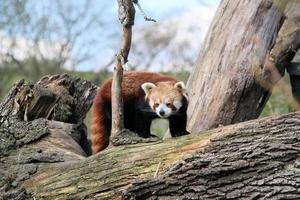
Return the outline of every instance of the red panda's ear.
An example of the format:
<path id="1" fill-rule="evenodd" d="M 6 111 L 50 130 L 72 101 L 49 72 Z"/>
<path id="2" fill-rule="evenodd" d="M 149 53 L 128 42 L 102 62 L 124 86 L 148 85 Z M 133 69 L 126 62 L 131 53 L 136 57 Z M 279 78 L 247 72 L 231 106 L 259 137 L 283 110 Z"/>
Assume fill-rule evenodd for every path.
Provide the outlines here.
<path id="1" fill-rule="evenodd" d="M 183 96 L 188 100 L 187 92 L 186 91 L 186 87 L 184 83 L 185 82 L 180 81 L 180 82 L 175 83 L 174 87 L 177 88 L 181 93 L 182 91 Z"/>
<path id="2" fill-rule="evenodd" d="M 152 89 L 156 87 L 156 85 L 152 83 L 148 82 L 145 83 L 144 82 L 141 86 L 143 90 L 145 93 L 145 98 L 147 98 L 150 93 Z"/>
<path id="3" fill-rule="evenodd" d="M 180 82 L 175 83 L 174 87 L 175 87 L 180 90 L 186 90 L 186 88 L 184 82 L 180 81 Z"/>

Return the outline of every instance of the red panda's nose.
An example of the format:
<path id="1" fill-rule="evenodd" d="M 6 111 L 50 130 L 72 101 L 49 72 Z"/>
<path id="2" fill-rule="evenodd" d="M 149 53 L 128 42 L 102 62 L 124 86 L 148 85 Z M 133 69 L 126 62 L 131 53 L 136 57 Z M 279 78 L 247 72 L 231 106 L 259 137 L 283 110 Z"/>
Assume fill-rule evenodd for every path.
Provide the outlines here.
<path id="1" fill-rule="evenodd" d="M 164 110 L 160 110 L 159 113 L 161 116 L 164 116 L 165 112 Z"/>

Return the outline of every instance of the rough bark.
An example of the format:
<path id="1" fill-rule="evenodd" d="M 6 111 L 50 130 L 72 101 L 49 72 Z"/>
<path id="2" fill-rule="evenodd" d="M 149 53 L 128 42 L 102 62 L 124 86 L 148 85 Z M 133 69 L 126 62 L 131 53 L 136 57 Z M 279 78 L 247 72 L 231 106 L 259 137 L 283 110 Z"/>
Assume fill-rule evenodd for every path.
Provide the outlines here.
<path id="1" fill-rule="evenodd" d="M 83 123 L 83 121 L 92 103 L 97 88 L 89 82 L 82 80 L 79 78 L 73 78 L 66 74 L 61 75 L 44 76 L 35 84 L 27 83 L 23 80 L 20 80 L 10 91 L 0 104 L 0 125 L 5 124 L 8 119 L 14 116 L 19 120 L 23 121 L 24 119 L 31 120 L 39 118 L 44 118 L 68 123 L 79 124 Z"/>
<path id="2" fill-rule="evenodd" d="M 0 199 L 25 199 L 32 198 L 32 194 L 28 193 L 23 186 L 23 181 L 30 179 L 32 175 L 46 167 L 51 167 L 53 163 L 72 162 L 85 158 L 90 152 L 90 146 L 87 137 L 87 132 L 83 121 L 91 105 L 96 92 L 96 87 L 90 83 L 77 78 L 73 78 L 66 75 L 56 75 L 42 77 L 36 84 L 29 84 L 22 80 L 18 82 L 0 104 Z"/>
<path id="3" fill-rule="evenodd" d="M 89 158 L 79 158 L 70 163 L 57 160 L 47 166 L 46 161 L 39 161 L 43 166 L 42 170 L 30 172 L 32 176 L 22 184 L 25 191 L 38 199 L 148 199 L 200 199 L 243 198 L 247 199 L 251 197 L 255 198 L 300 198 L 300 187 L 298 157 L 300 150 L 299 136 L 300 132 L 300 113 L 294 113 L 278 117 L 262 119 L 224 127 L 206 132 L 153 143 L 123 146 L 111 148 Z M 27 164 L 32 164 L 30 160 Z"/>
<path id="4" fill-rule="evenodd" d="M 20 81 L 0 104 L 0 199 L 153 199 L 296 199 L 300 198 L 299 156 L 300 150 L 299 136 L 300 132 L 300 113 L 294 113 L 282 116 L 251 121 L 186 136 L 150 143 L 143 143 L 110 148 L 94 156 L 86 158 L 85 146 L 87 142 L 85 126 L 83 120 L 92 102 L 96 88 L 88 82 L 63 75 L 45 77 L 33 85 Z M 203 114 L 210 116 L 206 122 L 210 126 L 217 121 L 215 117 L 228 118 L 224 124 L 246 119 L 248 115 L 253 116 L 256 111 L 261 109 L 268 96 L 268 87 L 277 79 L 272 70 L 283 65 L 289 60 L 298 45 L 285 38 L 286 33 L 298 39 L 298 18 L 293 16 L 283 19 L 283 11 L 278 8 L 273 1 L 223 1 L 216 18 L 228 22 L 223 24 L 213 23 L 204 50 L 199 59 L 209 56 L 215 58 L 221 55 L 220 59 L 203 61 L 204 70 L 214 69 L 216 73 L 203 76 L 205 85 L 202 90 L 208 100 L 203 103 L 212 110 Z M 225 40 L 230 36 L 227 28 L 235 33 L 236 41 L 228 39 L 228 44 L 219 38 L 216 42 L 212 34 L 222 31 Z M 192 110 L 196 113 L 204 112 L 196 109 L 197 100 L 196 92 L 190 94 Z M 284 10 L 297 10 L 298 1 L 289 1 L 288 5 L 284 5 Z M 220 94 L 224 100 L 221 108 L 216 106 L 219 100 L 214 94 Z M 283 28 L 288 19 L 296 20 L 286 27 L 295 26 L 295 29 Z M 234 10 L 242 10 L 244 15 L 239 15 Z M 271 39 L 266 33 L 276 33 Z M 234 22 L 238 22 L 244 26 L 236 27 Z M 210 81 L 220 82 L 224 79 L 221 86 Z M 192 75 L 189 84 L 197 77 Z M 260 103 L 256 108 L 257 97 Z M 194 74 L 201 72 L 196 68 Z M 247 23 L 249 16 L 252 21 Z M 208 85 L 212 91 L 207 91 Z M 216 102 L 210 102 L 214 97 Z M 232 76 L 238 74 L 243 77 Z M 228 84 L 233 87 L 228 89 Z M 231 66 L 230 71 L 226 67 Z M 282 59 L 275 56 L 280 55 Z"/>
<path id="5" fill-rule="evenodd" d="M 121 146 L 107 149 L 94 156 L 86 158 L 86 153 L 82 147 L 82 138 L 86 138 L 86 133 L 82 125 L 78 123 L 85 117 L 66 114 L 69 107 L 76 111 L 72 102 L 78 102 L 78 110 L 85 109 L 91 105 L 92 98 L 95 93 L 95 87 L 84 81 L 64 76 L 54 76 L 43 79 L 33 86 L 20 81 L 11 91 L 1 104 L 0 148 L 0 199 L 141 199 L 218 199 L 231 198 L 242 199 L 261 198 L 286 199 L 291 198 L 300 199 L 300 183 L 298 157 L 300 150 L 299 136 L 300 132 L 300 113 L 293 113 L 278 117 L 261 119 L 224 127 L 197 134 L 148 143 Z M 64 96 L 63 101 L 56 100 L 55 112 L 32 116 L 48 116 L 48 119 L 42 118 L 24 121 L 23 102 L 28 103 L 28 108 L 35 107 L 31 105 L 41 100 L 33 100 L 42 96 L 50 97 L 52 92 L 54 96 L 60 95 Z M 25 92 L 19 88 L 32 89 L 24 94 L 34 94 L 38 84 L 45 95 L 29 95 L 30 99 L 23 98 L 27 101 L 18 101 L 18 106 L 14 105 L 15 99 Z M 53 91 L 49 85 L 54 84 L 56 89 L 60 87 L 58 83 L 64 83 L 62 89 Z M 74 121 L 74 124 L 49 119 L 54 118 Z M 57 115 L 53 113 L 61 113 L 64 109 L 66 116 Z M 74 84 L 74 87 L 67 87 Z"/>
<path id="6" fill-rule="evenodd" d="M 218 9 L 208 32 L 201 51 L 195 66 L 189 78 L 187 86 L 190 99 L 188 111 L 189 120 L 188 125 L 188 129 L 192 132 L 203 130 L 256 118 L 258 117 L 269 97 L 272 86 L 280 79 L 283 74 L 285 69 L 285 65 L 291 61 L 300 45 L 300 2 L 296 0 L 287 1 L 265 0 L 249 1 L 245 0 L 237 1 L 223 0 Z"/>
<path id="7" fill-rule="evenodd" d="M 300 135 L 299 127 L 300 123 L 300 117 L 299 113 L 271 119 L 265 119 L 245 123 L 214 130 L 210 138 L 210 144 L 201 152 L 196 153 L 190 156 L 168 169 L 161 177 L 154 179 L 135 183 L 125 191 L 125 199 L 299 199 L 300 195 L 299 154 L 300 144 L 298 139 Z"/>

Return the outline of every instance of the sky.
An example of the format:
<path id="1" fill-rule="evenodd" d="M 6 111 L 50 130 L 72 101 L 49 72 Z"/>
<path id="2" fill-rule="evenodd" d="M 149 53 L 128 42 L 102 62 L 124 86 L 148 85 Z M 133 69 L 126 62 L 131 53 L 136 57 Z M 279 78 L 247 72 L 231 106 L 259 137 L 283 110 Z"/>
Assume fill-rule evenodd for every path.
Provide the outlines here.
<path id="1" fill-rule="evenodd" d="M 153 1 L 145 0 L 139 0 L 140 3 L 147 12 L 149 15 L 153 15 L 159 19 L 157 20 L 163 20 L 168 18 L 172 16 L 180 15 L 181 13 L 194 7 L 199 7 L 197 6 L 203 5 L 208 7 L 216 5 L 220 1 L 216 0 L 151 0 Z"/>
<path id="2" fill-rule="evenodd" d="M 209 26 L 211 20 L 219 4 L 220 0 L 150 0 L 138 0 L 141 6 L 147 15 L 157 20 L 157 23 L 162 24 L 167 21 L 172 19 L 173 20 L 177 18 L 184 18 L 184 20 L 188 20 L 189 14 L 198 9 L 203 13 L 201 18 L 197 19 L 191 19 L 194 23 L 198 23 L 202 27 L 198 30 L 202 41 Z M 114 39 L 106 40 L 102 44 L 103 47 L 95 59 L 79 65 L 76 69 L 82 71 L 96 70 L 107 63 L 115 53 L 118 50 L 119 40 L 121 36 L 117 34 Z M 107 5 L 108 7 L 106 16 L 110 16 L 106 19 L 108 19 L 110 23 L 108 30 L 113 31 L 117 29 L 121 35 L 120 25 L 117 18 L 117 1 L 109 1 L 113 2 Z M 135 30 L 141 30 L 150 26 L 152 22 L 145 22 L 142 15 L 139 10 L 136 9 L 136 23 L 133 30 L 133 40 L 137 33 L 138 34 Z M 158 68 L 153 70 L 159 70 Z"/>
<path id="3" fill-rule="evenodd" d="M 146 22 L 143 17 L 140 11 L 136 8 L 135 24 L 133 28 L 133 44 L 136 38 L 143 34 L 144 30 L 157 28 L 162 32 L 168 29 L 168 25 L 174 22 L 179 31 L 177 31 L 175 38 L 172 42 L 156 60 L 153 64 L 157 67 L 151 70 L 160 70 L 160 65 L 168 65 L 168 60 L 173 60 L 170 57 L 166 59 L 168 52 L 180 47 L 175 44 L 186 43 L 190 43 L 191 49 L 188 49 L 193 53 L 189 56 L 195 57 L 196 61 L 196 55 L 199 51 L 207 30 L 216 10 L 220 0 L 139 0 L 140 5 L 148 16 L 158 21 L 154 24 L 153 22 Z M 121 38 L 121 26 L 118 19 L 117 10 L 118 9 L 117 0 L 90 0 L 92 3 L 89 14 L 100 16 L 102 25 L 96 26 L 97 30 L 92 28 L 88 30 L 84 30 L 81 38 L 73 46 L 69 61 L 65 66 L 80 71 L 96 71 L 107 64 L 114 56 L 118 52 Z M 54 13 L 56 8 L 52 0 L 41 0 L 37 1 L 33 0 L 31 2 L 35 9 L 30 13 L 35 13 L 34 16 L 42 16 L 47 12 Z M 47 45 L 50 47 L 54 46 L 65 38 L 61 38 L 63 29 L 56 28 L 50 37 L 53 39 L 46 39 L 40 44 L 51 44 L 53 41 L 53 45 Z M 80 13 L 83 6 L 87 0 L 58 0 L 62 7 L 70 4 L 76 8 L 71 10 Z M 91 53 L 91 57 L 85 61 L 75 65 L 72 64 L 72 59 L 75 61 L 83 47 L 88 47 L 87 50 Z M 32 40 L 31 35 L 34 35 L 30 29 L 25 35 L 18 35 L 20 41 L 23 41 L 22 45 L 16 49 L 23 50 L 27 53 L 25 46 L 32 47 L 25 42 Z M 131 52 L 129 59 L 134 62 L 134 54 Z M 5 31 L 0 30 L 0 37 L 5 35 Z M 70 16 L 75 13 L 69 13 L 67 9 L 66 12 Z M 21 53 L 16 52 L 21 56 L 26 56 Z M 48 50 L 45 50 L 46 54 L 50 54 Z M 32 19 L 40 19 L 37 17 L 33 17 Z M 8 42 L 10 38 L 5 38 Z M 14 20 L 23 20 L 17 18 Z M 92 45 L 87 46 L 90 42 Z M 92 42 L 96 38 L 96 42 Z"/>

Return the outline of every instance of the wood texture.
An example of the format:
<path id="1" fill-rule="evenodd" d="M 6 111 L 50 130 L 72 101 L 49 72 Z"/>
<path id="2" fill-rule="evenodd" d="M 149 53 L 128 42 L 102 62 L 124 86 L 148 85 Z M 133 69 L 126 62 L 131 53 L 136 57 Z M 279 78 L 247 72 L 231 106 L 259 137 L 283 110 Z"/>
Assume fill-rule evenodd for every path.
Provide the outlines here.
<path id="1" fill-rule="evenodd" d="M 71 163 L 85 158 L 90 152 L 90 146 L 87 137 L 87 133 L 84 121 L 85 116 L 91 105 L 96 92 L 96 87 L 89 82 L 66 75 L 43 76 L 36 84 L 29 84 L 22 80 L 17 83 L 3 100 L 0 104 L 0 199 L 32 199 L 34 195 L 30 193 L 24 188 L 23 183 L 25 180 L 30 179 L 32 175 L 46 167 L 50 167 L 56 163 Z"/>
<path id="2" fill-rule="evenodd" d="M 121 91 L 122 91 L 123 70 L 122 62 L 122 58 L 121 56 L 117 56 L 114 69 L 112 81 L 112 95 L 111 99 L 112 115 L 112 121 L 111 138 L 115 137 L 121 133 L 124 128 L 124 115 L 123 102 L 122 95 Z"/>
<path id="3" fill-rule="evenodd" d="M 300 145 L 299 141 L 300 131 L 300 117 L 299 113 L 271 119 L 266 119 L 249 122 L 214 130 L 210 138 L 212 142 L 202 151 L 189 156 L 170 168 L 161 176 L 155 179 L 134 183 L 125 193 L 125 199 L 174 199 L 178 200 L 185 199 L 300 199 L 300 174 L 299 155 Z"/>
<path id="4" fill-rule="evenodd" d="M 111 138 L 118 136 L 124 129 L 124 114 L 122 94 L 121 92 L 122 90 L 123 68 L 123 64 L 126 64 L 128 60 L 128 56 L 130 51 L 131 46 L 132 34 L 132 26 L 134 25 L 135 15 L 135 9 L 132 0 L 118 0 L 118 11 L 119 19 L 123 27 L 121 47 L 119 53 L 116 57 L 115 65 L 113 74 L 112 89 L 112 98 L 111 102 L 112 110 L 112 121 Z"/>
<path id="5" fill-rule="evenodd" d="M 258 117 L 269 97 L 272 86 L 280 79 L 284 72 L 285 68 L 285 64 L 291 61 L 300 45 L 300 11 L 300 4 L 299 0 L 284 1 L 269 0 L 249 1 L 245 0 L 237 1 L 223 0 L 220 5 L 213 20 L 194 68 L 189 78 L 187 86 L 189 94 L 190 100 L 188 111 L 189 120 L 188 125 L 188 130 L 192 132 L 203 130 L 256 118 Z"/>
<path id="6" fill-rule="evenodd" d="M 38 199 L 120 199 L 124 197 L 128 199 L 196 199 L 204 197 L 214 199 L 229 197 L 239 198 L 244 197 L 248 199 L 252 196 L 262 197 L 295 197 L 300 198 L 299 188 L 300 184 L 298 164 L 300 124 L 300 113 L 295 113 L 273 118 L 267 118 L 224 127 L 201 133 L 158 142 L 124 146 L 111 148 L 89 158 L 70 163 L 64 163 L 52 165 L 36 174 L 24 183 L 24 187 Z"/>
<path id="7" fill-rule="evenodd" d="M 299 155 L 300 151 L 300 113 L 293 113 L 277 117 L 260 119 L 223 127 L 195 134 L 160 141 L 115 147 L 107 149 L 97 155 L 86 158 L 86 152 L 82 149 L 86 143 L 86 132 L 83 120 L 91 104 L 96 88 L 90 83 L 63 75 L 43 77 L 37 84 L 56 97 L 53 109 L 43 109 L 47 114 L 38 115 L 40 109 L 32 109 L 35 117 L 48 116 L 45 118 L 24 120 L 31 108 L 40 108 L 39 101 L 48 93 L 41 92 L 32 96 L 35 87 L 22 81 L 18 82 L 8 95 L 0 104 L 0 199 L 217 199 L 300 199 Z M 222 124 L 232 123 L 254 117 L 262 108 L 269 94 L 268 89 L 277 79 L 276 74 L 281 76 L 281 68 L 292 56 L 299 45 L 292 41 L 298 41 L 298 1 L 290 0 L 288 4 L 280 4 L 287 1 L 270 1 L 265 0 L 255 1 L 234 1 L 224 0 L 219 8 L 198 61 L 198 65 L 189 81 L 192 114 L 189 127 L 194 130 L 210 128 Z M 284 16 L 285 11 L 293 14 Z M 293 40 L 285 39 L 286 34 Z M 286 28 L 294 25 L 294 29 Z"/>
<path id="8" fill-rule="evenodd" d="M 265 199 L 269 198 L 278 199 L 300 199 L 299 161 L 300 147 L 299 139 L 300 135 L 300 113 L 292 113 L 283 116 L 261 119 L 223 127 L 200 133 L 149 143 L 143 143 L 109 148 L 96 155 L 86 158 L 86 154 L 80 144 L 85 132 L 79 124 L 68 124 L 64 122 L 50 121 L 42 118 L 31 121 L 23 121 L 16 115 L 10 115 L 0 127 L 0 199 L 144 199 L 240 199 Z M 15 88 L 9 93 L 14 95 Z M 5 102 L 0 105 L 10 105 Z M 60 105 L 61 110 L 66 107 Z"/>

